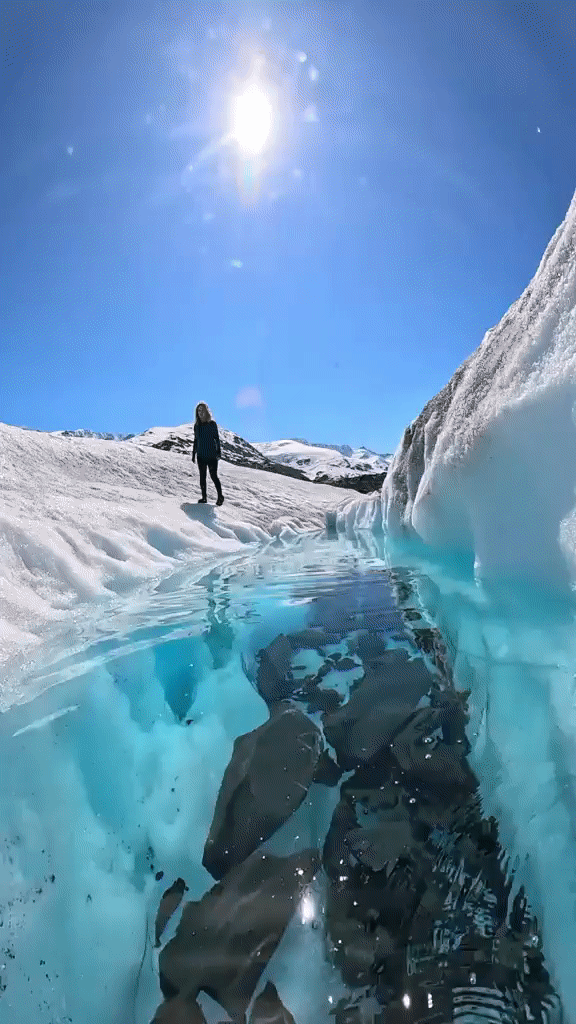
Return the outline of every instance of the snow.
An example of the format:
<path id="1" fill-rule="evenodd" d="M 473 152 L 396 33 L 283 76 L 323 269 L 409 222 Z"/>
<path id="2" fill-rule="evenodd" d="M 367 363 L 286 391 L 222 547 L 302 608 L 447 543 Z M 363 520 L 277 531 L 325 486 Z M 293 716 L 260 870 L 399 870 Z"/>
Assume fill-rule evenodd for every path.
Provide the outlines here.
<path id="1" fill-rule="evenodd" d="M 434 397 L 405 431 L 383 486 L 383 517 L 386 528 L 396 536 L 406 532 L 418 536 L 429 545 L 466 551 L 483 577 L 501 574 L 546 580 L 560 586 L 576 579 L 576 195 L 564 220 L 548 246 L 534 279 L 498 325 L 488 332 L 478 349 L 461 365 L 444 389 Z"/>
<path id="2" fill-rule="evenodd" d="M 0 661 L 5 663 L 41 640 L 48 626 L 68 625 L 86 614 L 87 606 L 119 604 L 146 582 L 172 572 L 176 566 L 241 550 L 247 544 L 286 539 L 300 531 L 323 528 L 326 512 L 342 502 L 342 490 L 222 463 L 221 475 L 226 501 L 221 509 L 196 504 L 199 493 L 197 469 L 189 459 L 136 442 L 45 434 L 0 424 L 0 477 L 3 497 L 0 513 Z M 0 702 L 9 699 L 0 690 Z"/>
<path id="3" fill-rule="evenodd" d="M 356 476 L 363 473 L 372 474 L 381 474 L 386 472 L 389 460 L 388 456 L 379 455 L 364 448 L 353 450 L 344 446 L 341 448 L 315 445 L 299 440 L 280 440 L 269 442 L 255 442 L 253 446 L 268 458 L 300 469 L 312 480 L 325 476 L 332 477 Z"/>

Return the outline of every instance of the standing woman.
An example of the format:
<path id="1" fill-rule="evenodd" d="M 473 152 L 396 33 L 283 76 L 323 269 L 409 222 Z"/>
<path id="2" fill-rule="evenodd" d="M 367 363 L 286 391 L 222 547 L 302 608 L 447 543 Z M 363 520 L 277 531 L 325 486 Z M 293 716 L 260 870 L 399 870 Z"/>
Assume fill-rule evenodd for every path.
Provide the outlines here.
<path id="1" fill-rule="evenodd" d="M 216 505 L 221 506 L 224 501 L 221 485 L 217 473 L 217 467 L 218 461 L 221 457 L 221 450 L 217 424 L 212 418 L 209 408 L 204 402 L 200 402 L 196 408 L 194 428 L 194 441 L 192 458 L 194 463 L 197 456 L 202 496 L 198 503 L 207 503 L 206 484 L 206 473 L 208 469 L 218 495 Z"/>

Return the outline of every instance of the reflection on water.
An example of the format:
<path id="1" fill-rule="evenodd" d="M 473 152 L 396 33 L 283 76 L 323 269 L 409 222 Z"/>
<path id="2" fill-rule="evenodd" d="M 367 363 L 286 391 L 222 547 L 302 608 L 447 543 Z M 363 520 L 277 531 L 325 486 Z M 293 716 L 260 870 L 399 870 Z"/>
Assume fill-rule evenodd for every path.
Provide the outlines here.
<path id="1" fill-rule="evenodd" d="M 504 843 L 497 814 L 487 813 L 472 762 L 470 711 L 476 697 L 452 684 L 453 652 L 422 613 L 421 590 L 431 582 L 415 569 L 384 567 L 380 551 L 363 552 L 351 544 L 317 542 L 221 565 L 190 584 L 182 579 L 165 586 L 132 628 L 89 645 L 66 682 L 0 719 L 3 770 L 0 810 L 3 840 L 0 885 L 2 1020 L 118 1024 L 242 1021 L 281 1024 L 383 1024 L 387 1022 L 560 1019 L 561 1009 L 545 957 L 546 939 L 531 907 L 528 877 L 513 848 Z"/>

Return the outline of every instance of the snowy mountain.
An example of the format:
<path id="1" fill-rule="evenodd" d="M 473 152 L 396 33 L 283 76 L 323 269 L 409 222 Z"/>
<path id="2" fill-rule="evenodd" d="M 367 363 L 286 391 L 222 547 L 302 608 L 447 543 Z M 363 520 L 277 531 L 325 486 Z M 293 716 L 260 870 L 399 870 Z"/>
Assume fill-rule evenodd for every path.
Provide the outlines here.
<path id="1" fill-rule="evenodd" d="M 382 457 L 361 448 L 347 456 L 338 450 L 297 441 L 287 441 L 256 443 L 252 444 L 233 432 L 219 427 L 223 460 L 232 464 L 265 471 L 304 480 L 352 489 L 365 494 L 381 489 L 387 465 Z M 145 444 L 160 449 L 190 455 L 193 444 L 193 424 L 189 423 L 174 427 L 155 427 L 131 438 L 132 443 Z"/>
<path id="2" fill-rule="evenodd" d="M 533 280 L 497 326 L 488 331 L 478 349 L 460 366 L 446 386 L 424 408 L 418 417 L 406 428 L 383 488 L 383 518 L 390 533 L 414 533 L 429 544 L 469 552 L 482 575 L 497 572 L 552 579 L 560 584 L 576 574 L 576 195 L 565 219 L 552 238 Z"/>
<path id="3" fill-rule="evenodd" d="M 254 446 L 267 458 L 280 464 L 297 468 L 304 473 L 307 478 L 316 482 L 326 482 L 335 483 L 339 486 L 354 486 L 351 481 L 362 481 L 364 485 L 355 488 L 364 492 L 377 489 L 383 482 L 391 456 L 380 455 L 365 448 L 353 449 L 348 446 L 332 446 L 321 444 L 313 444 L 301 439 L 288 439 L 270 442 L 255 442 Z"/>
<path id="4" fill-rule="evenodd" d="M 107 432 L 97 432 L 86 429 L 77 429 L 75 430 L 64 430 L 51 432 L 53 436 L 57 436 L 81 438 L 89 438 L 110 441 L 124 441 L 132 438 L 134 434 L 115 434 Z"/>
<path id="5" fill-rule="evenodd" d="M 307 478 L 304 473 L 290 466 L 280 466 L 265 456 L 254 446 L 238 435 L 219 426 L 219 433 L 223 460 L 235 465 L 277 473 L 303 480 Z M 170 451 L 191 456 L 194 438 L 193 423 L 188 423 L 175 427 L 156 427 L 134 436 L 131 440 L 135 443 L 145 444 L 161 450 Z"/>

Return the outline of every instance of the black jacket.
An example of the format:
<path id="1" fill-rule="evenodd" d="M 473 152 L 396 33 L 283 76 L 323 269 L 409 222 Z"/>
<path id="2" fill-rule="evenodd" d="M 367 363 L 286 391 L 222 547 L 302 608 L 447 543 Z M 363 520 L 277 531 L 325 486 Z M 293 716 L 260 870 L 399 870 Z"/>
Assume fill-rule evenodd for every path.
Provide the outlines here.
<path id="1" fill-rule="evenodd" d="M 211 420 L 207 423 L 195 422 L 194 431 L 193 458 L 198 457 L 207 461 L 213 460 L 221 458 L 221 451 L 220 442 L 217 425 L 215 421 Z"/>

